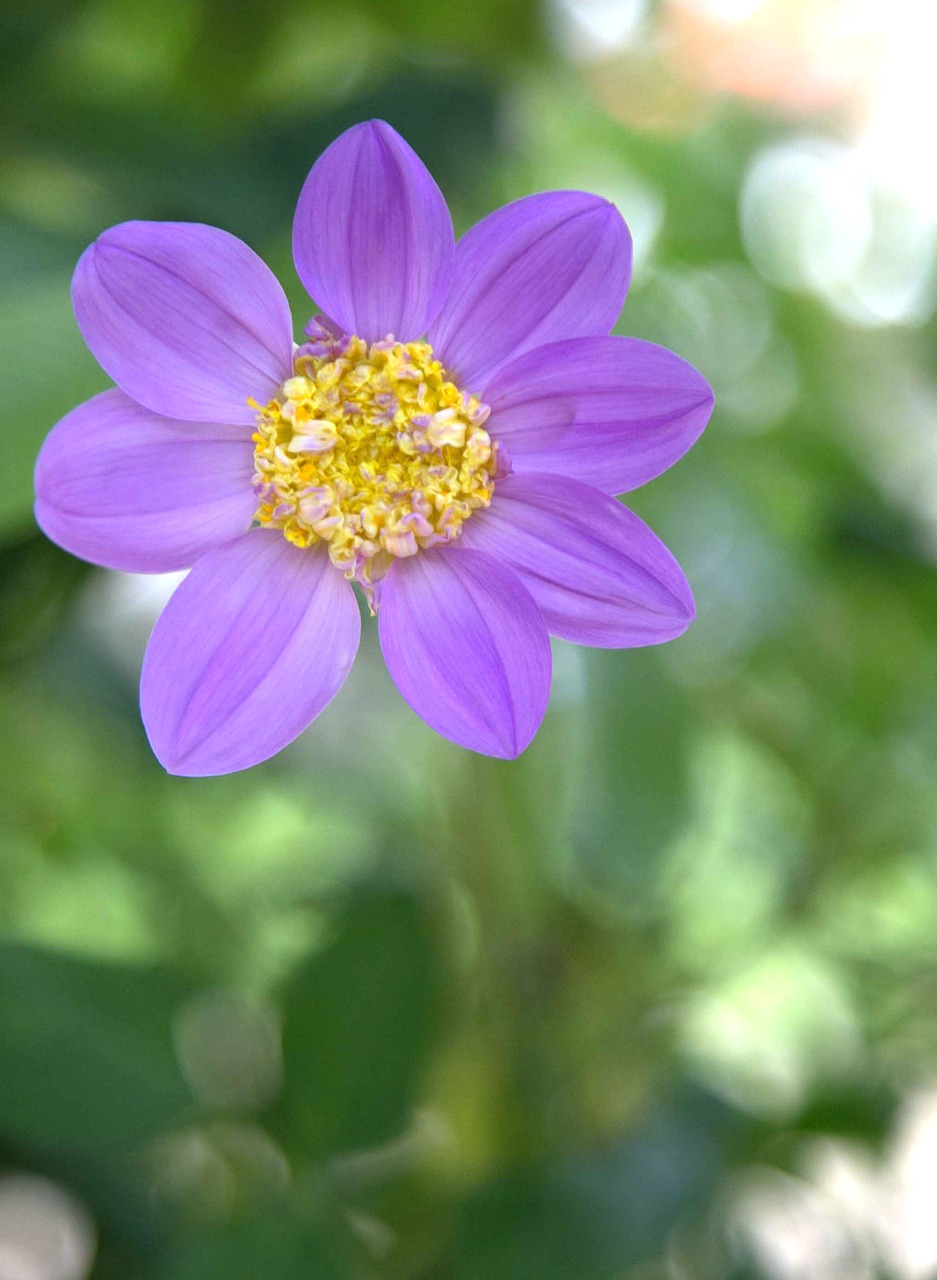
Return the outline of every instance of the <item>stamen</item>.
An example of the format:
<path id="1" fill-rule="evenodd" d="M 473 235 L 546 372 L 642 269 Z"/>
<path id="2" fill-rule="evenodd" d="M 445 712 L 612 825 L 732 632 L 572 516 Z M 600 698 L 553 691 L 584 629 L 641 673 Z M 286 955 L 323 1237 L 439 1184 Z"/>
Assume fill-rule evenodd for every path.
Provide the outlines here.
<path id="1" fill-rule="evenodd" d="M 376 587 L 394 559 L 457 539 L 464 521 L 491 501 L 496 478 L 510 469 L 484 429 L 489 407 L 451 382 L 427 342 L 400 343 L 391 338 L 369 345 L 359 338 L 335 333 L 323 323 L 311 322 L 306 331 L 311 341 L 295 350 L 294 375 L 284 382 L 279 396 L 257 410 L 254 488 L 259 504 L 256 520 L 263 526 L 281 529 L 287 539 L 301 548 L 326 540 L 332 563 L 363 586 L 373 607 Z"/>

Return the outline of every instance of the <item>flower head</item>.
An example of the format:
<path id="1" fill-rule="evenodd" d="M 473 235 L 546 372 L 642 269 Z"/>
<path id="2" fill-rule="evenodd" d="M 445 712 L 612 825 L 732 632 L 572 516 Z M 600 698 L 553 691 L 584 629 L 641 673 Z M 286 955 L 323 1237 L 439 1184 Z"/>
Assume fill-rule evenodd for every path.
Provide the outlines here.
<path id="1" fill-rule="evenodd" d="M 704 379 L 678 356 L 650 343 L 608 335 L 620 312 L 630 276 L 631 238 L 614 205 L 580 192 L 528 196 L 487 216 L 456 244 L 446 203 L 422 162 L 390 125 L 374 120 L 343 133 L 315 163 L 300 195 L 293 229 L 296 271 L 319 309 L 296 346 L 285 293 L 260 257 L 229 233 L 197 224 L 129 222 L 110 229 L 85 251 L 75 272 L 72 303 L 85 341 L 117 386 L 73 410 L 49 433 L 36 466 L 36 515 L 49 538 L 93 563 L 142 573 L 192 568 L 157 621 L 143 665 L 140 707 L 157 758 L 174 774 L 207 775 L 243 769 L 270 757 L 304 730 L 338 691 L 354 659 L 361 629 L 355 582 L 376 614 L 385 661 L 405 700 L 434 729 L 467 748 L 510 759 L 526 748 L 544 717 L 551 677 L 549 635 L 610 648 L 660 643 L 681 634 L 693 617 L 692 593 L 677 563 L 656 536 L 614 497 L 659 475 L 691 446 L 708 421 L 714 398 Z"/>
<path id="2" fill-rule="evenodd" d="M 429 343 L 386 340 L 369 345 L 356 336 L 332 336 L 318 320 L 306 327 L 314 341 L 296 351 L 293 362 L 297 375 L 284 384 L 281 395 L 259 410 L 254 488 L 260 503 L 256 518 L 261 525 L 280 529 L 299 548 L 326 541 L 332 562 L 362 586 L 372 603 L 393 559 L 456 540 L 468 515 L 490 504 L 498 455 L 484 426 L 489 408 L 448 380 Z"/>

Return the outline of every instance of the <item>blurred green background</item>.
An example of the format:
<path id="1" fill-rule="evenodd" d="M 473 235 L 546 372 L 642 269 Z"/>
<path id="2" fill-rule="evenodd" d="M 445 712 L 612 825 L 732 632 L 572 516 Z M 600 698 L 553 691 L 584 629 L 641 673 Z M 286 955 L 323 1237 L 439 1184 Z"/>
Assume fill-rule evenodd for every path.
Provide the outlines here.
<path id="1" fill-rule="evenodd" d="M 937 432 L 934 326 L 933 15 L 910 0 L 346 0 L 3 0 L 0 6 L 0 341 L 4 454 L 0 495 L 0 1280 L 925 1280 L 937 1274 Z M 693 453 L 631 502 L 681 558 L 698 597 L 699 622 L 664 650 L 594 653 L 558 644 L 553 700 L 540 736 L 517 764 L 482 760 L 440 741 L 403 706 L 381 665 L 372 627 L 344 693 L 300 742 L 250 774 L 197 782 L 166 777 L 149 753 L 138 717 L 137 680 L 145 636 L 173 583 L 89 569 L 45 541 L 31 520 L 31 468 L 45 431 L 72 406 L 106 385 L 73 324 L 67 286 L 77 255 L 104 227 L 127 218 L 188 219 L 220 225 L 249 241 L 282 276 L 301 324 L 308 311 L 290 265 L 289 230 L 297 192 L 315 156 L 343 127 L 377 114 L 401 130 L 438 176 L 460 230 L 501 202 L 538 189 L 583 186 L 615 200 L 635 232 L 637 272 L 619 330 L 666 343 L 699 366 L 717 390 L 715 420 Z"/>

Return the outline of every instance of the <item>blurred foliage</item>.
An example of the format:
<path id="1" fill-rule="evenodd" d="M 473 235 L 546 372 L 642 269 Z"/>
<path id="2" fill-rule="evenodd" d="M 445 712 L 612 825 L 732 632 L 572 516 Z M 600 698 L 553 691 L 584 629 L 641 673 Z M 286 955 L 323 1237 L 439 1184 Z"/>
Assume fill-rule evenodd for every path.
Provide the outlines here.
<path id="1" fill-rule="evenodd" d="M 645 64 L 571 62 L 547 8 L 531 0 L 353 0 L 339 7 L 310 0 L 4 0 L 0 16 L 0 314 L 5 462 L 0 484 L 0 1244 L 7 1179 L 28 1172 L 67 1189 L 95 1223 L 94 1280 L 386 1279 L 391 1280 L 734 1280 L 772 1274 L 745 1210 L 762 1183 L 807 1205 L 823 1151 L 892 1178 L 911 1108 L 937 1073 L 937 602 L 933 574 L 934 323 L 854 326 L 809 292 L 785 290 L 754 270 L 739 223 L 739 193 L 754 156 L 804 126 L 731 102 L 694 102 L 679 128 L 632 123 L 634 84 L 652 94 Z M 553 704 L 537 742 L 513 765 L 461 754 L 417 723 L 390 688 L 371 633 L 344 693 L 300 743 L 245 777 L 198 781 L 165 778 L 147 751 L 135 702 L 140 653 L 165 587 L 87 569 L 44 541 L 31 523 L 31 468 L 42 437 L 61 413 L 105 385 L 71 318 L 67 281 L 81 249 L 107 224 L 136 216 L 216 222 L 250 241 L 277 270 L 304 319 L 288 245 L 294 200 L 310 163 L 342 127 L 372 114 L 389 118 L 435 170 L 461 230 L 497 203 L 540 188 L 584 186 L 614 198 L 635 227 L 639 262 L 621 330 L 669 344 L 711 377 L 719 409 L 702 443 L 678 468 L 632 499 L 684 562 L 699 599 L 698 624 L 665 652 L 589 653 L 558 644 Z M 879 1258 L 871 1219 L 843 1218 L 862 1265 L 803 1276 L 905 1274 Z M 654 111 L 681 114 L 688 89 L 656 77 Z"/>

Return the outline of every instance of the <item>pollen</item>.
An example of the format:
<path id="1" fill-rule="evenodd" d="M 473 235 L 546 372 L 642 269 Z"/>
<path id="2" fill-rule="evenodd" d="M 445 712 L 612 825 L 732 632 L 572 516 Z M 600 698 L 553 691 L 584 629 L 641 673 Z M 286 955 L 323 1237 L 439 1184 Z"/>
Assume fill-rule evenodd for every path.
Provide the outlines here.
<path id="1" fill-rule="evenodd" d="M 315 321 L 306 329 L 312 340 L 294 352 L 293 376 L 283 383 L 278 396 L 263 406 L 250 402 L 257 411 L 254 488 L 259 504 L 255 519 L 262 526 L 280 529 L 290 542 L 304 549 L 325 541 L 333 564 L 364 587 L 373 606 L 374 589 L 395 559 L 456 539 L 466 518 L 490 503 L 499 469 L 497 450 L 484 427 L 490 411 L 477 397 L 460 389 L 448 376 L 427 342 L 398 343 L 392 338 L 369 344 L 355 336 L 337 335 Z"/>

